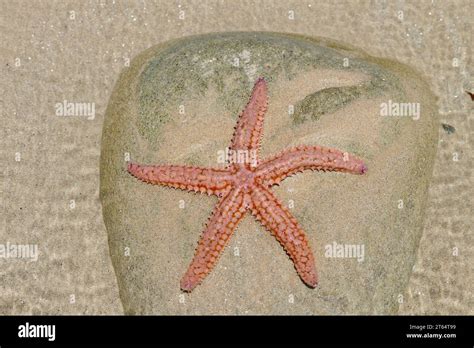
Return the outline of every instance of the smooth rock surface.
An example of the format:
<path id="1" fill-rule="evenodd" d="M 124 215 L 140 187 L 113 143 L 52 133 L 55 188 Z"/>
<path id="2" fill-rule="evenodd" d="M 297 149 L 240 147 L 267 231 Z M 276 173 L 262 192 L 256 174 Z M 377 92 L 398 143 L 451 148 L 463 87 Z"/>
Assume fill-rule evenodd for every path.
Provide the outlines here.
<path id="1" fill-rule="evenodd" d="M 420 76 L 407 67 L 392 61 L 375 59 L 355 49 L 322 39 L 312 39 L 299 36 L 265 33 L 234 33 L 208 35 L 173 41 L 151 48 L 134 59 L 130 67 L 122 73 L 109 103 L 103 132 L 101 162 L 101 196 L 111 255 L 125 312 L 132 314 L 306 314 L 393 313 L 398 307 L 398 297 L 407 285 L 421 233 L 426 193 L 437 143 L 438 129 L 435 99 Z M 254 81 L 259 76 L 265 76 L 269 86 L 269 107 L 265 121 L 261 153 L 263 157 L 290 146 L 301 144 L 330 146 L 353 153 L 366 160 L 370 171 L 364 177 L 336 173 L 304 172 L 286 180 L 273 191 L 287 204 L 306 232 L 315 255 L 320 281 L 317 289 L 309 289 L 301 282 L 283 249 L 250 215 L 243 219 L 213 272 L 190 294 L 183 294 L 179 288 L 179 281 L 191 261 L 196 243 L 217 199 L 172 189 L 143 184 L 129 175 L 125 169 L 129 154 L 134 162 L 154 164 L 165 163 L 217 166 L 218 152 L 229 145 L 238 114 L 245 105 Z M 381 116 L 381 104 L 390 102 L 421 103 L 420 117 Z M 327 250 L 336 243 L 356 246 L 364 251 L 363 257 L 328 258 Z"/>

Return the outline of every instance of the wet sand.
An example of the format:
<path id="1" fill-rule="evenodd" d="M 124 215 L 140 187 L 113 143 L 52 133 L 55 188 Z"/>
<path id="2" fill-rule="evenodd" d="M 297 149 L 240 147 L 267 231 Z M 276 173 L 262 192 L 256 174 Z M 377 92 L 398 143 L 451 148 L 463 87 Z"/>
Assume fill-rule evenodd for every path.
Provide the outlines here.
<path id="1" fill-rule="evenodd" d="M 472 262 L 474 258 L 474 244 L 470 232 L 474 218 L 471 211 L 473 196 L 472 155 L 474 146 L 468 136 L 472 130 L 473 104 L 463 90 L 472 90 L 472 57 L 470 37 L 473 3 L 468 1 L 450 1 L 433 4 L 429 1 L 398 3 L 372 2 L 263 1 L 255 2 L 184 1 L 180 3 L 158 2 L 85 2 L 73 1 L 13 2 L 2 0 L 1 5 L 0 26 L 4 39 L 0 48 L 2 85 L 1 111 L 4 131 L 0 141 L 2 168 L 2 224 L 0 230 L 0 243 L 37 244 L 39 251 L 38 261 L 1 259 L 0 314 L 122 314 L 114 272 L 111 264 L 99 197 L 99 166 L 100 144 L 104 113 L 115 81 L 130 59 L 147 48 L 170 39 L 202 33 L 225 31 L 279 31 L 326 37 L 351 44 L 373 55 L 398 60 L 413 67 L 424 75 L 439 98 L 440 122 L 455 126 L 455 133 L 449 133 L 440 128 L 440 140 L 427 206 L 425 226 L 412 276 L 398 313 L 405 314 L 472 314 L 474 306 Z M 65 101 L 95 103 L 95 118 L 56 116 L 55 104 Z"/>

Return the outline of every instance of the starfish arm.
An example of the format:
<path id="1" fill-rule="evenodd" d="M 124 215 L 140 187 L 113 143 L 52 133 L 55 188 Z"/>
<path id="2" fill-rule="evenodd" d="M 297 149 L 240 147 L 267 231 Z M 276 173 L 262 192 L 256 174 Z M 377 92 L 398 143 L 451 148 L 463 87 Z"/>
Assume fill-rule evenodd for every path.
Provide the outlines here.
<path id="1" fill-rule="evenodd" d="M 257 151 L 259 147 L 261 138 L 262 137 L 264 116 L 267 109 L 268 100 L 267 95 L 267 86 L 266 82 L 263 78 L 259 78 L 256 82 L 247 105 L 240 115 L 234 134 L 231 145 L 231 150 L 252 150 Z"/>
<path id="2" fill-rule="evenodd" d="M 310 287 L 315 287 L 318 281 L 314 257 L 304 232 L 296 220 L 292 215 L 272 193 L 262 186 L 256 186 L 251 196 L 251 210 L 253 215 L 273 234 L 283 247 L 290 257 L 301 279 Z"/>
<path id="3" fill-rule="evenodd" d="M 141 165 L 133 163 L 128 163 L 128 172 L 138 179 L 147 183 L 172 187 L 195 192 L 207 193 L 209 195 L 221 195 L 229 190 L 231 186 L 231 177 L 228 171 L 224 169 L 195 167 L 191 166 L 171 165 L 161 165 L 151 166 Z"/>
<path id="4" fill-rule="evenodd" d="M 361 159 L 353 155 L 335 149 L 316 146 L 307 146 L 303 145 L 285 150 L 279 154 L 263 161 L 258 168 L 257 174 L 264 186 L 271 186 L 280 182 L 287 177 L 299 172 L 310 169 L 311 170 L 333 171 L 344 172 L 355 174 L 363 174 L 367 171 L 367 167 Z"/>
<path id="5" fill-rule="evenodd" d="M 181 288 L 183 291 L 190 292 L 208 275 L 215 265 L 239 222 L 242 218 L 245 212 L 244 201 L 244 195 L 240 190 L 234 189 L 222 198 L 216 206 L 200 239 L 192 261 L 181 281 Z"/>

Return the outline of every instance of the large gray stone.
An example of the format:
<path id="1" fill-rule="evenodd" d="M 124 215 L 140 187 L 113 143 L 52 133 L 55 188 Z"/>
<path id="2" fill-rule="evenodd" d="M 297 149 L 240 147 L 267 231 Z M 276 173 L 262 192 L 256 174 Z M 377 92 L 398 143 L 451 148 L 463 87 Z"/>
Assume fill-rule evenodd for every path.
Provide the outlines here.
<path id="1" fill-rule="evenodd" d="M 108 106 L 103 132 L 101 162 L 101 196 L 111 255 L 118 281 L 121 299 L 127 313 L 168 314 L 302 314 L 393 313 L 408 281 L 420 237 L 426 196 L 437 140 L 437 120 L 435 99 L 418 73 L 396 62 L 373 58 L 355 49 L 322 39 L 271 33 L 229 33 L 191 37 L 158 45 L 139 55 L 121 75 Z M 286 180 L 273 191 L 291 210 L 305 230 L 315 255 L 320 281 L 317 289 L 309 289 L 301 282 L 289 259 L 276 240 L 249 215 L 242 221 L 215 269 L 191 294 L 182 294 L 178 283 L 191 261 L 198 239 L 217 199 L 173 189 L 147 185 L 131 177 L 126 170 L 127 152 L 134 162 L 152 164 L 167 163 L 217 166 L 218 151 L 229 145 L 238 114 L 246 103 L 253 83 L 258 76 L 265 76 L 269 86 L 269 107 L 265 121 L 262 156 L 299 144 L 331 146 L 356 154 L 367 162 L 369 172 L 363 176 L 336 173 L 304 172 Z M 388 102 L 421 103 L 421 117 L 381 116 L 381 106 Z M 363 259 L 329 257 L 328 250 L 334 243 L 356 245 L 365 250 Z"/>

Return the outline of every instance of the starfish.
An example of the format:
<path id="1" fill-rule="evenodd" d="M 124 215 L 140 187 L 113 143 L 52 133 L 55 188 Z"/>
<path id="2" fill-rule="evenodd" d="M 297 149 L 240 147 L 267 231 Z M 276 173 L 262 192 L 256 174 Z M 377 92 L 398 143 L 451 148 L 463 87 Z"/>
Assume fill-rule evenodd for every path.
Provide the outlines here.
<path id="1" fill-rule="evenodd" d="M 186 292 L 192 291 L 213 269 L 239 222 L 244 216 L 249 211 L 281 244 L 293 262 L 299 276 L 306 285 L 312 288 L 316 287 L 318 280 L 314 257 L 303 229 L 290 212 L 272 192 L 270 188 L 290 176 L 305 170 L 332 171 L 363 174 L 367 171 L 366 165 L 357 157 L 335 149 L 316 146 L 303 145 L 287 149 L 276 155 L 260 161 L 258 157 L 263 130 L 263 123 L 268 104 L 267 97 L 267 84 L 264 78 L 259 78 L 255 84 L 248 102 L 238 120 L 228 153 L 246 154 L 246 156 L 234 156 L 242 160 L 231 161 L 225 168 L 212 168 L 181 165 L 141 165 L 133 163 L 128 163 L 128 172 L 135 177 L 147 183 L 218 196 L 218 201 L 199 241 L 192 261 L 180 283 L 181 289 Z M 251 153 L 256 160 L 249 163 L 248 158 Z"/>

